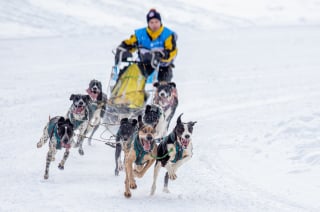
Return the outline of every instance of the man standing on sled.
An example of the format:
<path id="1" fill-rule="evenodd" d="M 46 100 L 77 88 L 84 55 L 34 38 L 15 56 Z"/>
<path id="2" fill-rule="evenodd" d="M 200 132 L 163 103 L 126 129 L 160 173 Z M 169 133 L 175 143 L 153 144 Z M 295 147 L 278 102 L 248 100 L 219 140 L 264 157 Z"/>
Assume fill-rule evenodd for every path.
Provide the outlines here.
<path id="1" fill-rule="evenodd" d="M 148 13 L 146 17 L 148 26 L 146 27 L 135 30 L 135 33 L 128 39 L 123 41 L 118 47 L 116 52 L 115 59 L 116 64 L 132 56 L 132 52 L 138 50 L 138 54 L 140 62 L 139 67 L 146 78 L 153 73 L 155 69 L 159 68 L 158 77 L 158 82 L 163 81 L 170 82 L 173 76 L 172 71 L 173 66 L 174 68 L 173 62 L 177 54 L 177 50 L 176 43 L 177 37 L 176 33 L 168 28 L 163 26 L 161 19 L 160 13 L 154 9 L 151 9 Z M 151 52 L 155 52 L 152 56 Z M 120 73 L 121 76 L 121 70 Z"/>

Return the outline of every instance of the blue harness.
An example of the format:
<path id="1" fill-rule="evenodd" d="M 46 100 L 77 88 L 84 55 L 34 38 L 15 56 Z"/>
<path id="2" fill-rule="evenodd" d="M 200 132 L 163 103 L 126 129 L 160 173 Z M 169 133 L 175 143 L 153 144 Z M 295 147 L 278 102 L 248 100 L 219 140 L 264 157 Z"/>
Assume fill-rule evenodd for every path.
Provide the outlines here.
<path id="1" fill-rule="evenodd" d="M 143 165 L 142 160 L 144 158 L 145 154 L 149 153 L 145 151 L 144 150 L 142 145 L 139 141 L 139 139 L 137 134 L 135 134 L 134 137 L 135 137 L 134 142 L 134 149 L 136 154 L 136 158 L 135 163 L 138 165 Z M 152 142 L 151 146 L 151 150 L 152 150 L 154 146 L 154 142 Z"/>
<path id="2" fill-rule="evenodd" d="M 52 136 L 54 136 L 57 142 L 56 147 L 56 149 L 61 149 L 61 138 L 58 136 L 56 124 L 53 120 L 50 120 L 48 128 L 48 133 L 50 137 L 51 140 Z"/>

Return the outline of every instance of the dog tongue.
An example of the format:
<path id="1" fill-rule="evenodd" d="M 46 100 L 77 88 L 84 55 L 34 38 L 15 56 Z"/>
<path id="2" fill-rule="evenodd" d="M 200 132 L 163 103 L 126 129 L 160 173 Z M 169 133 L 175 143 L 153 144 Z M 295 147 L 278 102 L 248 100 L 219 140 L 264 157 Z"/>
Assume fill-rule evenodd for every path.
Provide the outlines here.
<path id="1" fill-rule="evenodd" d="M 183 147 L 186 148 L 187 148 L 188 144 L 189 144 L 189 140 L 187 139 L 183 139 L 182 137 L 181 142 Z"/>
<path id="2" fill-rule="evenodd" d="M 80 114 L 83 110 L 83 108 L 84 107 L 80 106 L 75 108 L 75 112 L 76 114 Z"/>
<path id="3" fill-rule="evenodd" d="M 143 147 L 145 151 L 150 151 L 151 146 L 150 143 L 151 142 L 144 141 L 143 143 Z"/>
<path id="4" fill-rule="evenodd" d="M 62 141 L 62 147 L 67 148 L 67 149 L 71 148 L 71 145 L 69 144 L 64 144 Z"/>

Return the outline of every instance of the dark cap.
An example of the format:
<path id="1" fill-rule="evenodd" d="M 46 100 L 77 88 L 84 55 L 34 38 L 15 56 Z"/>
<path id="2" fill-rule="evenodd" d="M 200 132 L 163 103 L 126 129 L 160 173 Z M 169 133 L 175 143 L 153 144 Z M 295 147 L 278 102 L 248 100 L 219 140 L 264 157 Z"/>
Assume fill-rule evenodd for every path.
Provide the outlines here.
<path id="1" fill-rule="evenodd" d="M 154 18 L 158 19 L 161 23 L 161 17 L 159 12 L 154 9 L 150 9 L 150 10 L 147 15 L 146 17 L 147 21 L 148 24 L 150 20 Z"/>

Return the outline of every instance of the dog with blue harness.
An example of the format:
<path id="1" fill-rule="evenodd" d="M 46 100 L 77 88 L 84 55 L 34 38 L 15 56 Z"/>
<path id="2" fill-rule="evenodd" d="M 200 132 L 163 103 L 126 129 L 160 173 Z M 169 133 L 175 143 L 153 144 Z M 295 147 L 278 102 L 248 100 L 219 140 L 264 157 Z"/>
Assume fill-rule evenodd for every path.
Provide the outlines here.
<path id="1" fill-rule="evenodd" d="M 137 187 L 134 177 L 142 178 L 146 172 L 151 166 L 155 161 L 157 150 L 157 145 L 154 139 L 156 132 L 154 127 L 150 125 L 142 123 L 142 115 L 138 116 L 139 129 L 134 135 L 131 143 L 128 143 L 128 152 L 125 156 L 125 170 L 126 174 L 125 183 L 125 190 L 124 195 L 127 199 L 131 197 L 131 193 L 130 189 L 136 189 Z"/>
<path id="2" fill-rule="evenodd" d="M 47 154 L 45 172 L 44 179 L 49 179 L 49 168 L 51 161 L 55 161 L 56 150 L 60 150 L 65 147 L 65 150 L 63 158 L 59 164 L 58 168 L 62 170 L 64 169 L 64 165 L 69 155 L 69 151 L 74 143 L 73 137 L 74 131 L 74 127 L 70 120 L 65 118 L 61 116 L 56 116 L 56 117 L 49 119 L 49 121 L 43 130 L 43 134 L 40 140 L 37 144 L 37 148 L 42 147 L 47 141 L 49 138 L 49 150 Z"/>
<path id="3" fill-rule="evenodd" d="M 157 158 L 156 163 L 154 169 L 154 173 L 153 182 L 151 190 L 151 195 L 155 194 L 156 187 L 156 183 L 157 177 L 161 167 L 163 167 L 167 170 L 164 181 L 164 187 L 163 191 L 169 193 L 168 186 L 168 180 L 175 180 L 177 177 L 176 172 L 179 167 L 191 159 L 192 155 L 192 148 L 191 136 L 193 132 L 193 127 L 196 122 L 191 121 L 186 123 L 181 121 L 182 114 L 178 117 L 176 125 L 172 132 L 168 136 L 164 137 L 160 143 L 157 148 Z"/>
<path id="4" fill-rule="evenodd" d="M 90 96 L 88 95 L 76 94 L 72 94 L 69 99 L 73 102 L 68 111 L 66 115 L 66 118 L 70 119 L 70 120 L 74 127 L 74 130 L 79 132 L 77 140 L 76 145 L 75 147 L 79 147 L 78 151 L 80 155 L 84 155 L 83 146 L 82 148 L 83 142 L 83 141 L 87 133 L 88 126 L 90 118 L 89 115 L 89 106 Z"/>

